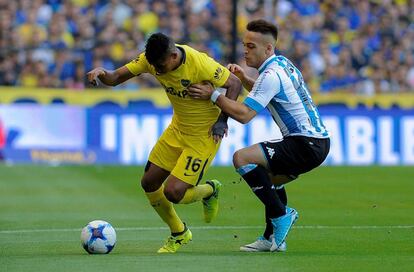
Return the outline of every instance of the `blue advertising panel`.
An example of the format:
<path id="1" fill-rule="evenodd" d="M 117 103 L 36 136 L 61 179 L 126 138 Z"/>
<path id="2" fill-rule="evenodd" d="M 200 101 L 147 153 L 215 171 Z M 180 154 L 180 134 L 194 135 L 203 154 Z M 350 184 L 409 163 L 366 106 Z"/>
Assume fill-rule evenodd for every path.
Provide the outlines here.
<path id="1" fill-rule="evenodd" d="M 331 165 L 414 165 L 414 110 L 405 110 L 396 108 L 387 110 L 379 109 L 368 109 L 364 107 L 352 109 L 342 106 L 332 106 L 319 108 L 325 124 L 331 132 L 331 151 L 325 163 Z M 90 109 L 88 116 L 88 134 L 90 138 L 87 144 L 106 151 L 118 153 L 120 163 L 127 164 L 144 164 L 152 147 L 164 129 L 168 125 L 171 118 L 171 112 L 167 110 L 161 111 L 153 108 L 139 109 L 120 109 L 116 108 L 102 110 Z M 214 162 L 220 165 L 231 165 L 233 152 L 237 150 L 251 144 L 265 140 L 281 138 L 280 132 L 268 114 L 264 113 L 256 117 L 247 125 L 240 124 L 233 120 L 229 120 L 229 136 L 224 139 Z"/>
<path id="2" fill-rule="evenodd" d="M 332 135 L 331 139 L 332 141 L 330 153 L 326 163 L 336 165 L 414 165 L 414 109 L 407 110 L 396 108 L 386 110 L 374 108 L 375 109 L 367 109 L 364 107 L 353 109 L 349 109 L 345 107 L 329 107 L 321 110 L 326 125 L 329 129 Z"/>
<path id="3" fill-rule="evenodd" d="M 11 162 L 62 163 L 134 164 L 141 165 L 145 164 L 150 151 L 163 131 L 170 123 L 172 112 L 171 108 L 161 109 L 148 105 L 123 108 L 119 106 L 101 106 L 90 108 L 62 105 L 9 105 L 0 107 L 0 151 L 5 159 Z M 398 108 L 384 109 L 360 107 L 353 109 L 340 105 L 319 107 L 326 127 L 331 131 L 331 150 L 325 164 L 330 165 L 414 165 L 414 109 L 402 109 Z M 246 126 L 229 119 L 229 136 L 224 139 L 214 162 L 217 165 L 231 165 L 233 153 L 240 148 L 265 140 L 281 138 L 280 132 L 269 115 L 264 111 Z"/>

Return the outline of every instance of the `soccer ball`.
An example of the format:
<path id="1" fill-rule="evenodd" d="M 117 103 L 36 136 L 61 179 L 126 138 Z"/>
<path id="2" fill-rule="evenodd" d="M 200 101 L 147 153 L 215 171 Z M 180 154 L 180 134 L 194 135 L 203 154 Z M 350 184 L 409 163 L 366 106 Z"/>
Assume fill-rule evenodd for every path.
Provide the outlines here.
<path id="1" fill-rule="evenodd" d="M 108 222 L 101 220 L 95 220 L 90 222 L 82 229 L 81 236 L 81 242 L 84 249 L 90 254 L 108 254 L 114 248 L 116 241 L 116 233 L 114 228 Z"/>

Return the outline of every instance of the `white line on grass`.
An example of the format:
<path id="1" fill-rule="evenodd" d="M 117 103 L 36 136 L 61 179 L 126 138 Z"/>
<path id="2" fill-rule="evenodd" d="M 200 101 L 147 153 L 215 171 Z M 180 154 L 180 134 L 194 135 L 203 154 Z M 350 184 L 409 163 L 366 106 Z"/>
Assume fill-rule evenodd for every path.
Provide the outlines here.
<path id="1" fill-rule="evenodd" d="M 302 226 L 295 226 L 292 228 L 299 229 L 413 229 L 414 225 L 390 225 L 386 226 L 366 225 L 348 226 L 308 225 L 304 225 Z M 0 230 L 0 234 L 17 234 L 30 233 L 53 232 L 69 232 L 80 231 L 82 228 L 63 228 L 59 229 L 57 228 L 55 229 L 31 229 L 9 230 Z M 224 230 L 229 229 L 229 230 L 252 229 L 260 229 L 264 226 L 192 226 L 189 228 L 196 230 Z M 115 229 L 118 231 L 146 231 L 163 230 L 167 230 L 167 227 L 120 227 Z"/>

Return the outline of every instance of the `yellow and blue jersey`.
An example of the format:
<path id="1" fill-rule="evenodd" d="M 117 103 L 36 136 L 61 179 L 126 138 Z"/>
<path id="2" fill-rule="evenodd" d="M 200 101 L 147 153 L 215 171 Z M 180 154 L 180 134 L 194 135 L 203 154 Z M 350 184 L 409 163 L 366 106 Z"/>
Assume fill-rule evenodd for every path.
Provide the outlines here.
<path id="1" fill-rule="evenodd" d="M 210 100 L 196 100 L 191 98 L 188 93 L 187 89 L 191 84 L 200 83 L 204 81 L 209 81 L 216 87 L 220 87 L 224 85 L 230 75 L 230 71 L 207 55 L 185 45 L 176 45 L 183 53 L 183 60 L 180 66 L 174 70 L 164 74 L 158 74 L 153 66 L 148 63 L 144 53 L 142 53 L 135 59 L 125 65 L 132 74 L 137 75 L 144 73 L 149 73 L 156 77 L 156 78 L 164 88 L 173 108 L 174 112 L 171 125 L 185 134 L 194 135 L 207 135 L 208 131 L 217 118 L 220 112 L 218 108 L 212 104 Z"/>

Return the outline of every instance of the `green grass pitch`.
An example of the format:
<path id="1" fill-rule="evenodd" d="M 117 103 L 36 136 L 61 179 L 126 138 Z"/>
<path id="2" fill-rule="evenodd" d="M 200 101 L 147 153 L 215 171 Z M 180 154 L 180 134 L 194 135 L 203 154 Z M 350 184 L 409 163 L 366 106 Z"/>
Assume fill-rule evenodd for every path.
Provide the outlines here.
<path id="1" fill-rule="evenodd" d="M 298 209 L 300 217 L 287 239 L 288 251 L 284 253 L 249 253 L 239 252 L 239 246 L 251 242 L 262 233 L 263 219 L 263 208 L 245 183 L 241 181 L 232 168 L 212 167 L 204 178 L 217 178 L 223 182 L 220 200 L 221 205 L 218 218 L 210 224 L 203 223 L 201 203 L 176 206 L 179 214 L 192 230 L 194 240 L 175 254 L 161 255 L 155 253 L 169 233 L 165 226 L 149 205 L 139 185 L 143 167 L 93 166 L 12 166 L 0 165 L 0 271 L 198 271 L 358 271 L 414 271 L 414 167 L 321 167 L 301 177 L 287 186 L 289 205 Z M 114 250 L 109 255 L 88 255 L 80 245 L 80 230 L 88 222 L 95 219 L 107 220 L 116 228 L 118 237 Z"/>

